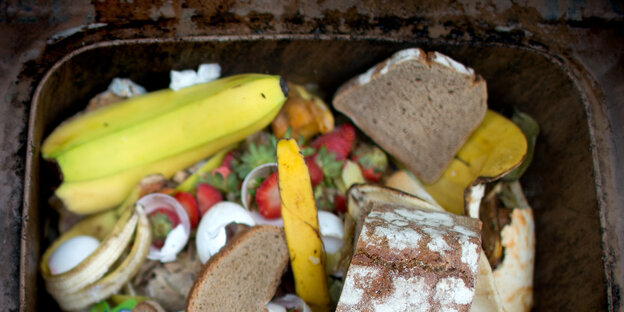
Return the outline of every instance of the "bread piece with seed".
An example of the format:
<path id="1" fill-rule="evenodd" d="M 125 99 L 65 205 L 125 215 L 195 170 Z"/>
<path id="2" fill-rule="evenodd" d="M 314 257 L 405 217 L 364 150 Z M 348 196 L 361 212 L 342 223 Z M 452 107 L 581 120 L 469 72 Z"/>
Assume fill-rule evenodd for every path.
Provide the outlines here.
<path id="1" fill-rule="evenodd" d="M 413 48 L 397 52 L 390 58 L 344 84 L 336 93 L 333 100 L 334 107 L 347 116 L 365 133 L 388 152 L 402 162 L 424 182 L 431 183 L 438 178 L 474 129 L 478 126 L 484 117 L 487 109 L 487 97 L 486 82 L 472 70 L 444 55 L 437 52 L 427 54 L 421 49 Z"/>
<path id="2" fill-rule="evenodd" d="M 275 226 L 255 226 L 238 234 L 217 254 L 210 258 L 196 279 L 188 297 L 186 311 L 267 311 L 265 305 L 273 296 L 288 265 L 289 257 L 283 229 Z"/>
<path id="3" fill-rule="evenodd" d="M 479 220 L 444 212 L 440 212 L 388 203 L 377 203 L 366 218 L 357 244 L 355 253 L 350 264 L 336 311 L 469 311 L 472 303 L 478 271 L 478 261 L 481 249 L 480 230 L 482 224 Z"/>

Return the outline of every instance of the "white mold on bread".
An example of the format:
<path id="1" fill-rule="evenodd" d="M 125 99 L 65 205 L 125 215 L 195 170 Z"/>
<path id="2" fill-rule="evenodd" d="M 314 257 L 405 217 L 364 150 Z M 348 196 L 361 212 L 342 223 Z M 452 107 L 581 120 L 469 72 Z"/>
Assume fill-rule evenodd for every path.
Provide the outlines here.
<path id="1" fill-rule="evenodd" d="M 482 223 L 477 220 L 444 212 L 425 210 L 414 207 L 385 203 L 376 203 L 366 218 L 345 280 L 345 284 L 336 311 L 469 311 L 475 291 L 475 286 L 478 273 L 478 261 L 481 250 L 480 228 Z"/>

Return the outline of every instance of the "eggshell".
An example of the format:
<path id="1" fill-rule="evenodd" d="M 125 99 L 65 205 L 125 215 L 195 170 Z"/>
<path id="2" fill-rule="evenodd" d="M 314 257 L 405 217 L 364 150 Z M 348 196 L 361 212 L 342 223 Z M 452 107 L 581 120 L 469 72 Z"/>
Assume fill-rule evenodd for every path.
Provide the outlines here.
<path id="1" fill-rule="evenodd" d="M 344 228 L 343 224 L 340 218 L 332 213 L 325 211 L 318 211 L 319 228 L 321 234 L 324 247 L 327 253 L 336 253 L 340 249 L 343 244 Z"/>
<path id="2" fill-rule="evenodd" d="M 191 230 L 189 217 L 186 211 L 176 199 L 168 195 L 156 193 L 146 195 L 137 201 L 138 204 L 143 206 L 148 214 L 157 209 L 162 208 L 170 209 L 176 213 L 180 219 L 180 224 L 170 232 L 165 241 L 163 246 L 159 249 L 151 245 L 147 258 L 151 260 L 157 260 L 164 263 L 168 262 L 175 261 L 178 253 L 185 247 L 189 239 Z"/>
<path id="3" fill-rule="evenodd" d="M 246 176 L 242 183 L 241 188 L 241 198 L 243 205 L 246 209 L 250 210 L 251 198 L 249 194 L 249 190 L 252 182 L 259 178 L 265 178 L 277 170 L 277 163 L 266 163 L 255 168 Z"/>
<path id="4" fill-rule="evenodd" d="M 50 271 L 53 275 L 61 274 L 71 270 L 95 251 L 100 243 L 96 238 L 85 235 L 81 235 L 69 239 L 59 246 L 52 254 L 49 259 L 48 264 Z"/>
<path id="5" fill-rule="evenodd" d="M 233 202 L 223 201 L 212 206 L 201 219 L 197 229 L 196 238 L 196 246 L 199 257 L 202 263 L 205 263 L 210 257 L 218 252 L 226 243 L 226 235 L 225 228 L 228 224 L 233 223 L 245 224 L 252 227 L 256 224 L 249 211 L 238 204 Z"/>

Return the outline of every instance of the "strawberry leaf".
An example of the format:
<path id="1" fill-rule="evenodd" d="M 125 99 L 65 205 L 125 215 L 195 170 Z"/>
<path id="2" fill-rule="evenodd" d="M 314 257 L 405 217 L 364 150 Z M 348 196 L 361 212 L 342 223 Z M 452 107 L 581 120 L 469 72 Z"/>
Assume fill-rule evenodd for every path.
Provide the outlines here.
<path id="1" fill-rule="evenodd" d="M 234 167 L 234 171 L 241 180 L 245 178 L 249 172 L 260 165 L 277 161 L 276 154 L 277 139 L 273 135 L 269 135 L 268 142 L 257 145 L 254 143 L 250 143 L 248 148 L 241 156 L 239 161 L 235 161 L 233 165 Z"/>
<path id="2" fill-rule="evenodd" d="M 342 167 L 344 162 L 343 160 L 337 160 L 335 154 L 329 152 L 325 146 L 321 146 L 317 155 L 316 160 L 324 175 L 324 182 L 327 186 L 331 186 L 335 183 L 332 181 L 336 178 L 340 177 L 342 171 Z"/>

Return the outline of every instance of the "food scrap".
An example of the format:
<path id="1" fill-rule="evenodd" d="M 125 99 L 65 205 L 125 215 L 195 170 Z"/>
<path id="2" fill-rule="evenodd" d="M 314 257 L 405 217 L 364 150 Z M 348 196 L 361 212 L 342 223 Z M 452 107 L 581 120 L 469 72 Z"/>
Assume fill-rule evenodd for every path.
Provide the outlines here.
<path id="1" fill-rule="evenodd" d="M 405 49 L 341 86 L 329 106 L 319 94 L 279 76 L 249 73 L 221 78 L 218 64 L 201 65 L 198 71 L 172 72 L 171 88 L 142 94 L 140 86 L 123 79 L 111 85 L 125 87 L 123 95 L 98 95 L 85 111 L 60 124 L 42 143 L 42 158 L 57 163 L 63 178 L 54 195 L 65 215 L 86 216 L 79 221 L 65 220 L 60 234 L 41 256 L 40 269 L 46 288 L 63 310 L 118 311 L 123 309 L 213 311 L 267 310 L 272 311 L 340 311 L 385 308 L 397 311 L 452 309 L 459 311 L 530 311 L 535 241 L 533 215 L 518 180 L 531 161 L 539 127 L 529 116 L 517 110 L 511 119 L 486 108 L 486 81 L 472 70 L 439 53 L 426 53 L 419 49 Z"/>

